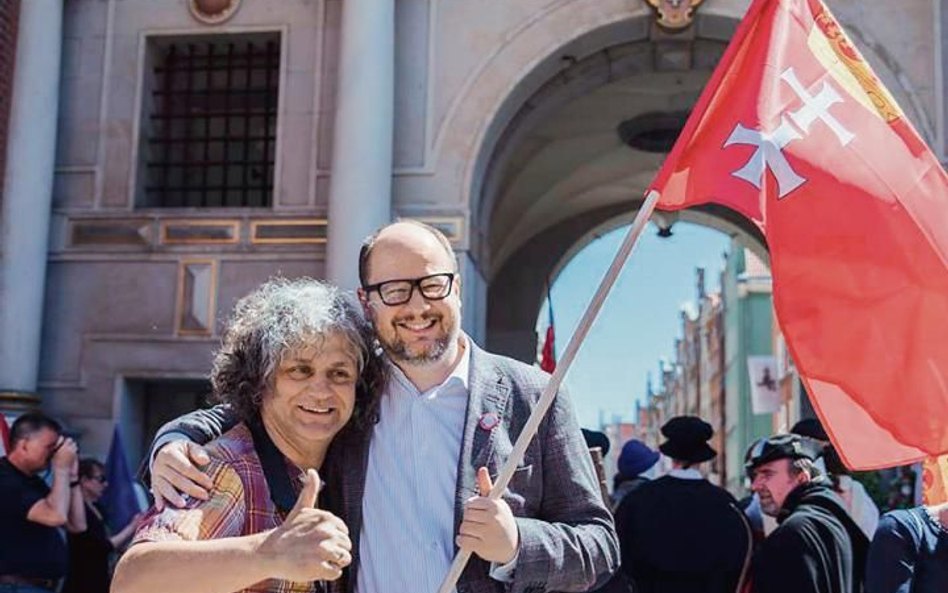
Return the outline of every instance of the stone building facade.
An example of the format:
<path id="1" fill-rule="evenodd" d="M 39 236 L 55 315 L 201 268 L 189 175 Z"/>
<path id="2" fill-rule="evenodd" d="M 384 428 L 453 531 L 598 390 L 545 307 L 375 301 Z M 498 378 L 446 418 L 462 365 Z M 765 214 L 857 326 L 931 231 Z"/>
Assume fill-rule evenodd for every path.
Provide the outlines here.
<path id="1" fill-rule="evenodd" d="M 321 276 L 350 287 L 355 283 L 355 253 L 361 240 L 373 227 L 398 215 L 435 223 L 450 236 L 462 263 L 466 331 L 489 348 L 531 361 L 537 344 L 534 326 L 548 279 L 594 236 L 630 220 L 684 113 L 692 106 L 749 3 L 745 0 L 705 0 L 690 25 L 673 34 L 658 26 L 652 6 L 638 0 L 0 0 L 0 91 L 12 80 L 7 128 L 0 127 L 0 146 L 6 143 L 0 231 L 0 389 L 6 410 L 39 404 L 80 431 L 86 451 L 103 454 L 113 422 L 120 421 L 134 458 L 158 421 L 201 400 L 211 354 L 233 301 L 272 274 Z M 948 0 L 828 0 L 829 5 L 924 137 L 944 161 L 946 152 L 946 68 L 943 30 L 948 29 Z M 709 208 L 674 216 L 731 232 L 764 254 L 756 230 L 725 212 Z M 13 49 L 16 38 L 12 79 L 4 71 Z"/>

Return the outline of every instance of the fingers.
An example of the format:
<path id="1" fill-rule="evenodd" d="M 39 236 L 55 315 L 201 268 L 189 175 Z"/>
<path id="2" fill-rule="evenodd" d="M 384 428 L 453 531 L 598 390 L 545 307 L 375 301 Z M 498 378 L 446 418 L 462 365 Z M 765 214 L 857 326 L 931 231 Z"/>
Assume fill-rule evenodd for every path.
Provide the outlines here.
<path id="1" fill-rule="evenodd" d="M 164 480 L 174 488 L 177 493 L 184 494 L 202 500 L 207 500 L 209 497 L 208 490 L 198 485 L 188 476 L 184 476 L 176 472 L 172 471 L 163 476 Z M 212 483 L 207 487 L 210 489 Z"/>
<path id="2" fill-rule="evenodd" d="M 478 537 L 463 534 L 459 534 L 456 538 L 456 545 L 462 550 L 479 554 L 481 547 L 484 543 L 482 539 Z"/>
<path id="3" fill-rule="evenodd" d="M 303 509 L 311 509 L 315 507 L 317 497 L 318 493 L 320 480 L 316 471 L 312 469 L 308 469 L 303 478 L 303 487 L 297 500 L 293 508 L 287 517 L 287 522 L 301 513 Z"/>
<path id="4" fill-rule="evenodd" d="M 325 560 L 330 562 L 334 565 L 343 568 L 349 565 L 352 561 L 351 552 L 351 545 L 347 547 L 343 545 L 348 542 L 341 540 L 335 539 L 333 540 L 327 540 L 321 543 L 322 551 L 325 556 Z"/>
<path id="5" fill-rule="evenodd" d="M 329 561 L 323 561 L 320 563 L 321 573 L 318 579 L 314 580 L 324 580 L 331 581 L 336 580 L 342 576 L 342 569 Z"/>
<path id="6" fill-rule="evenodd" d="M 176 448 L 172 449 L 169 464 L 175 471 L 204 488 L 209 489 L 213 487 L 213 480 L 199 469 L 210 462 L 210 457 L 206 450 L 202 447 L 193 443 L 185 441 L 185 446 L 183 452 Z"/>
<path id="7" fill-rule="evenodd" d="M 200 466 L 204 466 L 210 463 L 210 457 L 205 448 L 193 442 L 187 442 L 187 451 L 190 459 Z"/>
<path id="8" fill-rule="evenodd" d="M 477 476 L 477 484 L 480 496 L 484 497 L 488 497 L 493 487 L 493 483 L 488 470 L 485 466 L 478 469 Z"/>
<path id="9" fill-rule="evenodd" d="M 166 502 L 175 507 L 180 508 L 184 507 L 186 502 L 178 493 L 178 492 L 166 479 L 156 476 L 152 477 L 152 491 L 155 501 L 156 509 L 160 511 L 164 509 Z"/>
<path id="10" fill-rule="evenodd" d="M 202 472 L 194 463 L 200 461 L 209 462 L 209 456 L 202 447 L 183 441 L 175 441 L 164 446 L 156 453 L 153 469 L 153 489 L 157 503 L 159 495 L 166 501 L 178 507 L 183 506 L 184 500 L 178 493 L 183 493 L 204 500 L 208 498 L 208 490 L 214 486 L 211 478 Z M 161 504 L 155 504 L 161 509 Z"/>

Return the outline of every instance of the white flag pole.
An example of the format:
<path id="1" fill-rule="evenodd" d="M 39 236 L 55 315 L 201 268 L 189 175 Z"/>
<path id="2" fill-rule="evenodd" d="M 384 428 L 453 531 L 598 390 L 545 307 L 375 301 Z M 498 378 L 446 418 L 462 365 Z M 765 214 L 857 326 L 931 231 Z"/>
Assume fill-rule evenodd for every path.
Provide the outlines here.
<path id="1" fill-rule="evenodd" d="M 660 196 L 657 191 L 650 191 L 636 216 L 630 229 L 577 328 L 571 337 L 563 355 L 517 440 L 489 495 L 489 499 L 496 500 L 500 498 L 520 463 L 530 442 L 536 433 L 583 341 L 588 333 L 604 302 L 648 221 Z M 439 589 L 439 593 L 451 593 L 454 588 L 470 557 L 471 552 L 459 551 L 453 561 L 448 574 Z"/>

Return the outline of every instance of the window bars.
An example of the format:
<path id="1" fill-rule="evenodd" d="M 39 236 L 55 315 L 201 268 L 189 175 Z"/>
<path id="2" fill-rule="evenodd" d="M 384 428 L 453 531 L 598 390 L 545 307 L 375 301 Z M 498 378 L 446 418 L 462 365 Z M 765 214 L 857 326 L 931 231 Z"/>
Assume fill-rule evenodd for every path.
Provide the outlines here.
<path id="1" fill-rule="evenodd" d="M 280 48 L 278 37 L 269 39 L 215 36 L 209 41 L 185 41 L 163 44 L 156 48 L 146 151 L 145 206 L 150 207 L 181 208 L 185 207 L 200 208 L 269 207 L 272 203 L 279 82 Z"/>

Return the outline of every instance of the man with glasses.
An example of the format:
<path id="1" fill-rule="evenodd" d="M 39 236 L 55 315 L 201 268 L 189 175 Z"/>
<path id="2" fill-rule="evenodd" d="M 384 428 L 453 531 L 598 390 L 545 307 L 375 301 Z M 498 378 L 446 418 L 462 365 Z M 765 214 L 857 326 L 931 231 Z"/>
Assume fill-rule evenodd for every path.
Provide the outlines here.
<path id="1" fill-rule="evenodd" d="M 54 420 L 40 413 L 28 413 L 20 416 L 11 426 L 9 455 L 0 459 L 0 566 L 0 593 L 39 593 L 55 591 L 67 568 L 68 556 L 66 544 L 58 529 L 62 527 L 73 533 L 85 531 L 86 521 L 78 479 L 77 447 L 73 439 L 62 436 L 60 425 Z M 51 465 L 52 471 L 52 487 L 48 486 L 41 476 Z"/>
<path id="2" fill-rule="evenodd" d="M 597 480 L 568 397 L 560 392 L 500 501 L 485 498 L 549 378 L 533 367 L 483 351 L 461 331 L 461 279 L 450 243 L 440 231 L 418 222 L 404 221 L 387 225 L 366 240 L 359 259 L 359 298 L 391 363 L 391 377 L 381 398 L 378 422 L 368 434 L 349 433 L 335 442 L 326 479 L 330 497 L 342 502 L 338 513 L 352 532 L 353 562 L 343 581 L 346 590 L 362 593 L 437 591 L 458 546 L 475 554 L 458 583 L 458 591 L 478 593 L 541 591 L 585 591 L 603 583 L 618 566 L 618 545 L 612 519 L 602 500 Z M 198 496 L 202 492 L 191 480 L 202 481 L 189 459 L 203 455 L 201 448 L 178 441 L 161 447 L 154 460 L 153 490 L 176 504 L 177 489 Z M 220 433 L 229 423 L 219 410 L 188 415 L 161 432 L 181 432 L 202 443 Z M 169 440 L 168 435 L 158 437 L 156 447 Z"/>

